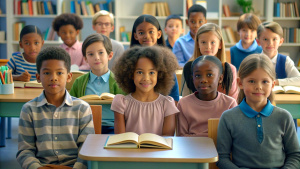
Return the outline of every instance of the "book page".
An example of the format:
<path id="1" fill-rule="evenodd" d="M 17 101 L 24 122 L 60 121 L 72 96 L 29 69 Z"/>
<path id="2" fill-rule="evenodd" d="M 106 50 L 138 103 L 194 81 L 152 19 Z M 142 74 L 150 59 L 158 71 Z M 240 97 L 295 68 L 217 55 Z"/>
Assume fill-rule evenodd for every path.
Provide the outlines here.
<path id="1" fill-rule="evenodd" d="M 94 94 L 92 95 L 87 95 L 80 97 L 79 98 L 79 99 L 86 100 L 101 100 L 99 96 Z"/>
<path id="2" fill-rule="evenodd" d="M 283 93 L 284 91 L 283 87 L 281 86 L 274 86 L 274 88 L 272 89 L 274 93 Z"/>
<path id="3" fill-rule="evenodd" d="M 25 87 L 30 87 L 39 88 L 43 88 L 42 84 L 37 82 L 37 80 L 33 81 L 25 82 Z"/>
<path id="4" fill-rule="evenodd" d="M 14 87 L 20 88 L 24 88 L 25 86 L 25 82 L 21 81 L 14 81 Z"/>
<path id="5" fill-rule="evenodd" d="M 300 94 L 300 87 L 292 86 L 285 86 L 283 87 L 285 91 L 285 93 L 289 93 Z"/>
<path id="6" fill-rule="evenodd" d="M 113 100 L 115 96 L 116 95 L 109 93 L 103 93 L 100 95 L 100 99 L 105 100 Z"/>
<path id="7" fill-rule="evenodd" d="M 158 135 L 150 133 L 144 133 L 139 136 L 139 141 L 140 147 L 152 147 L 163 148 L 172 149 L 172 138 L 171 138 L 166 139 Z M 171 139 L 171 141 L 169 140 Z"/>
<path id="8" fill-rule="evenodd" d="M 131 132 L 126 132 L 128 133 L 124 133 L 111 136 L 109 138 L 107 141 L 107 144 L 108 146 L 117 144 L 128 143 L 133 143 L 138 144 L 138 134 Z"/>

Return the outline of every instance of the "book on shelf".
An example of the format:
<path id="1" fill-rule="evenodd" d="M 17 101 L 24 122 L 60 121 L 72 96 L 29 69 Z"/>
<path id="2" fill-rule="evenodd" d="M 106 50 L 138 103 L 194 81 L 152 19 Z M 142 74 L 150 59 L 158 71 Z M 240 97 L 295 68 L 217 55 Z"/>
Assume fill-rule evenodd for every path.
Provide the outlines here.
<path id="1" fill-rule="evenodd" d="M 110 136 L 108 136 L 106 142 L 104 146 L 105 149 L 126 148 L 147 148 L 166 149 L 173 149 L 173 139 L 171 138 L 165 138 L 161 136 L 154 134 L 150 133 L 146 133 L 139 135 L 133 132 L 125 132 L 127 133 L 118 134 Z"/>
<path id="2" fill-rule="evenodd" d="M 25 22 L 15 22 L 14 25 L 14 41 L 19 41 L 19 36 L 22 29 L 25 25 Z"/>
<path id="3" fill-rule="evenodd" d="M 5 40 L 5 31 L 0 31 L 0 42 L 6 41 Z"/>
<path id="4" fill-rule="evenodd" d="M 226 26 L 224 27 L 225 31 L 225 32 L 227 36 L 228 43 L 237 43 L 237 39 L 236 34 L 232 29 L 230 26 Z"/>
<path id="5" fill-rule="evenodd" d="M 21 10 L 23 15 L 29 15 L 28 6 L 28 2 L 26 0 L 22 0 L 22 9 Z"/>
<path id="6" fill-rule="evenodd" d="M 80 6 L 81 4 L 82 14 L 82 15 L 87 16 L 88 16 L 86 5 L 85 1 L 81 1 Z"/>
<path id="7" fill-rule="evenodd" d="M 231 16 L 231 12 L 229 6 L 230 5 L 225 4 L 221 7 L 223 7 L 223 13 L 225 17 L 230 17 Z"/>
<path id="8" fill-rule="evenodd" d="M 144 3 L 143 12 L 143 14 L 148 14 L 154 16 L 166 16 L 170 15 L 170 12 L 169 7 L 167 2 L 146 2 L 148 3 Z"/>
<path id="9" fill-rule="evenodd" d="M 276 17 L 299 17 L 298 5 L 296 1 L 294 2 L 275 2 L 274 5 L 274 11 L 273 16 Z"/>
<path id="10" fill-rule="evenodd" d="M 14 14 L 19 15 L 43 15 L 56 14 L 56 5 L 53 4 L 51 0 L 35 1 L 37 0 L 14 0 L 14 4 L 13 2 L 14 8 Z"/>
<path id="11" fill-rule="evenodd" d="M 92 94 L 94 95 L 87 95 L 80 97 L 80 99 L 85 100 L 113 100 L 115 96 L 114 94 L 108 93 L 102 93 L 99 97 L 99 95 Z"/>
<path id="12" fill-rule="evenodd" d="M 14 87 L 17 88 L 43 88 L 42 84 L 37 82 L 37 80 L 33 81 L 26 82 L 22 81 L 14 81 Z"/>
<path id="13" fill-rule="evenodd" d="M 300 94 L 300 87 L 294 86 L 276 86 L 273 88 L 273 92 L 276 93 L 280 93 L 295 94 Z"/>

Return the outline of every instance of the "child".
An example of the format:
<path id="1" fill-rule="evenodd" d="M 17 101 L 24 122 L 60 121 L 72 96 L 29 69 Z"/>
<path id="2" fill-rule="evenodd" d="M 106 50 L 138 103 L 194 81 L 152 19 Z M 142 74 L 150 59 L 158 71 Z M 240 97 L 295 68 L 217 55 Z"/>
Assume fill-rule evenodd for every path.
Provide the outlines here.
<path id="1" fill-rule="evenodd" d="M 191 65 L 194 60 L 200 56 L 204 55 L 208 55 L 215 56 L 222 62 L 224 66 L 225 72 L 230 71 L 225 69 L 230 69 L 232 73 L 232 76 L 225 76 L 232 79 L 232 83 L 223 84 L 218 86 L 218 91 L 230 96 L 236 99 L 238 95 L 238 87 L 236 83 L 236 68 L 231 64 L 225 64 L 226 60 L 224 40 L 223 40 L 220 27 L 213 23 L 207 23 L 199 28 L 196 35 L 194 53 L 189 62 L 187 62 L 183 69 L 182 80 L 182 96 L 185 96 L 191 94 L 196 91 L 192 79 L 192 72 Z M 229 79 L 225 81 L 229 82 Z"/>
<path id="2" fill-rule="evenodd" d="M 54 29 L 57 33 L 57 35 L 61 37 L 62 41 L 64 42 L 60 47 L 64 48 L 69 54 L 71 58 L 71 65 L 72 65 L 76 64 L 79 68 L 81 70 L 90 70 L 89 65 L 85 62 L 83 57 L 81 51 L 82 44 L 77 40 L 77 37 L 79 33 L 83 26 L 83 22 L 81 18 L 78 15 L 69 13 L 63 13 L 55 18 L 52 23 L 53 30 Z"/>
<path id="3" fill-rule="evenodd" d="M 12 54 L 12 58 L 8 61 L 7 65 L 9 69 L 12 69 L 13 76 L 13 80 L 18 81 L 26 81 L 24 82 L 36 80 L 36 58 L 40 51 L 44 43 L 40 29 L 34 25 L 27 25 L 21 30 L 20 35 L 20 39 L 19 43 L 20 47 L 24 49 L 24 53 L 18 52 L 16 52 Z"/>
<path id="4" fill-rule="evenodd" d="M 237 69 L 238 71 L 241 61 L 247 56 L 254 53 L 260 53 L 262 52 L 262 48 L 257 43 L 255 39 L 256 39 L 257 33 L 257 29 L 259 25 L 261 22 L 259 18 L 255 15 L 250 13 L 246 13 L 246 14 L 241 15 L 237 23 L 237 30 L 240 37 L 240 41 L 234 46 L 230 48 L 231 62 Z"/>
<path id="5" fill-rule="evenodd" d="M 182 34 L 184 30 L 182 28 L 182 20 L 179 15 L 175 15 L 173 14 L 168 16 L 165 22 L 165 28 L 164 30 L 168 37 L 165 42 L 166 43 L 166 47 L 170 48 L 172 51 L 173 45 L 174 47 L 175 42 L 180 36 Z"/>
<path id="6" fill-rule="evenodd" d="M 244 59 L 241 64 L 238 74 L 238 83 L 240 90 L 238 100 L 239 106 L 224 112 L 221 117 L 218 128 L 217 141 L 217 148 L 219 159 L 217 166 L 221 169 L 250 168 L 278 168 L 299 169 L 300 163 L 300 149 L 294 124 L 291 114 L 287 111 L 278 107 L 272 105 L 273 99 L 273 95 L 272 90 L 275 84 L 275 72 L 274 67 L 270 59 L 266 56 L 262 54 L 252 54 Z"/>
<path id="7" fill-rule="evenodd" d="M 185 23 L 189 26 L 190 30 L 186 35 L 179 38 L 178 38 L 173 47 L 173 52 L 176 56 L 180 67 L 183 67 L 193 54 L 194 47 L 196 34 L 198 29 L 204 24 L 207 23 L 206 16 L 206 10 L 203 6 L 195 4 L 189 8 L 188 11 L 188 18 Z"/>
<path id="8" fill-rule="evenodd" d="M 221 62 L 218 58 L 214 56 L 205 55 L 199 57 L 192 63 L 193 77 L 193 82 L 195 87 L 197 91 L 194 93 L 184 97 L 180 100 L 177 106 L 180 112 L 178 115 L 178 132 L 177 132 L 179 136 L 208 136 L 208 118 L 220 118 L 221 114 L 226 110 L 230 109 L 238 105 L 237 104 L 235 99 L 217 91 L 219 84 L 226 83 L 226 79 L 231 79 L 223 76 L 230 76 L 231 71 L 223 73 L 223 67 Z M 229 64 L 226 61 L 225 64 Z"/>
<path id="9" fill-rule="evenodd" d="M 61 166 L 69 166 L 63 168 L 87 168 L 86 163 L 78 157 L 78 153 L 88 134 L 93 134 L 94 132 L 91 109 L 88 103 L 74 97 L 70 96 L 65 87 L 67 82 L 71 81 L 72 75 L 70 72 L 70 56 L 65 50 L 59 47 L 48 47 L 40 52 L 37 58 L 37 72 L 36 76 L 38 81 L 42 83 L 44 90 L 40 96 L 26 103 L 21 110 L 19 125 L 19 148 L 16 157 L 23 169 L 32 168 L 46 168 L 46 166 L 50 166 L 57 165 L 57 169 Z"/>
<path id="10" fill-rule="evenodd" d="M 288 85 L 296 86 L 300 86 L 300 74 L 296 67 L 295 66 L 293 60 L 288 56 L 283 55 L 278 53 L 278 49 L 282 44 L 284 40 L 283 37 L 283 31 L 281 27 L 278 23 L 274 22 L 265 22 L 261 24 L 260 24 L 257 31 L 258 35 L 257 43 L 262 46 L 263 52 L 265 54 L 271 59 L 275 67 L 276 75 L 275 85 L 285 86 Z"/>
<path id="11" fill-rule="evenodd" d="M 131 47 L 136 46 L 134 45 L 141 46 L 152 46 L 154 45 L 165 46 L 164 35 L 163 37 L 162 30 L 158 21 L 154 16 L 145 14 L 140 16 L 135 20 L 132 31 L 132 36 L 130 46 Z M 174 79 L 175 83 L 169 95 L 174 99 L 176 104 L 179 100 L 179 90 L 177 78 L 175 74 L 174 75 Z"/>
<path id="12" fill-rule="evenodd" d="M 132 47 L 136 45 L 147 46 L 151 46 L 156 45 L 165 46 L 165 43 L 161 27 L 158 21 L 154 16 L 145 14 L 140 16 L 135 20 L 135 21 L 133 26 L 131 38 L 130 47 Z"/>
<path id="13" fill-rule="evenodd" d="M 109 11 L 101 10 L 94 15 L 92 19 L 93 29 L 96 32 L 106 36 L 109 38 L 110 37 L 110 33 L 114 31 L 114 18 L 113 14 L 108 12 Z M 115 60 L 120 57 L 123 53 L 124 52 L 124 48 L 123 44 L 113 39 L 110 39 L 112 44 L 113 57 L 112 58 L 109 62 L 108 64 L 108 68 L 111 69 L 115 63 Z"/>
<path id="14" fill-rule="evenodd" d="M 125 96 L 123 95 L 116 95 L 112 103 L 111 108 L 114 112 L 115 118 L 115 133 L 134 132 L 138 134 L 147 133 L 152 133 L 162 135 L 174 136 L 175 128 L 175 114 L 179 112 L 174 103 L 173 99 L 167 95 L 174 84 L 174 75 L 177 65 L 176 58 L 169 49 L 157 46 L 147 47 L 142 47 L 136 46 L 124 52 L 124 53 L 115 65 L 114 69 L 116 81 L 125 92 L 130 94 Z"/>
<path id="15" fill-rule="evenodd" d="M 82 45 L 82 52 L 86 62 L 92 67 L 90 72 L 77 78 L 73 84 L 71 89 L 70 94 L 75 97 L 80 97 L 85 95 L 89 95 L 93 94 L 100 95 L 103 93 L 124 94 L 124 93 L 118 86 L 114 78 L 114 74 L 108 68 L 108 62 L 113 58 L 112 45 L 110 40 L 108 37 L 101 34 L 96 33 L 88 36 L 85 40 Z M 102 110 L 102 115 L 103 119 L 102 122 L 102 134 L 113 134 L 114 128 L 113 130 L 114 122 L 113 113 L 110 109 L 110 106 L 106 108 L 106 105 L 103 105 Z"/>

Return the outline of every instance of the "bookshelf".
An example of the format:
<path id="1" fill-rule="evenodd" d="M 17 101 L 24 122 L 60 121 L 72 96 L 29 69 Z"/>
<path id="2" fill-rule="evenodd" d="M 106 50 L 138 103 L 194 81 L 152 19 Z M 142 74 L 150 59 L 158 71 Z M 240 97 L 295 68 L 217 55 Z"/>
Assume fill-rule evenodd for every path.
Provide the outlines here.
<path id="1" fill-rule="evenodd" d="M 5 59 L 11 57 L 11 53 L 20 50 L 17 41 L 13 41 L 13 24 L 18 21 L 24 21 L 28 24 L 35 24 L 44 32 L 50 27 L 54 18 L 63 12 L 63 8 L 70 9 L 69 5 L 71 0 L 51 0 L 52 3 L 56 5 L 57 14 L 53 15 L 39 15 L 35 16 L 23 15 L 14 15 L 14 0 L 0 0 L 0 7 L 4 14 L 0 16 L 0 31 L 5 29 L 7 40 L 4 42 L 0 42 L 0 51 L 1 53 L 0 58 Z M 111 34 L 111 38 L 121 41 L 120 31 L 120 27 L 125 26 L 125 32 L 131 32 L 133 23 L 138 16 L 142 14 L 143 10 L 144 4 L 148 2 L 167 2 L 171 14 L 179 14 L 183 20 L 183 27 L 185 31 L 185 34 L 190 30 L 185 23 L 186 18 L 187 20 L 186 0 L 111 0 L 115 3 L 112 8 L 115 18 L 115 31 Z M 231 12 L 237 13 L 242 11 L 235 0 L 207 0 L 207 18 L 208 22 L 217 23 L 221 28 L 227 26 L 231 27 L 233 31 L 236 31 L 236 24 L 239 16 L 223 17 L 223 4 L 227 4 Z M 297 2 L 299 11 L 300 0 L 253 0 L 254 12 L 259 12 L 262 21 L 274 21 L 285 27 L 293 27 L 300 28 L 300 17 L 274 17 L 274 2 Z M 300 43 L 285 43 L 279 48 L 279 52 L 287 52 L 294 61 L 296 61 L 300 51 Z M 81 41 L 90 34 L 94 32 L 92 28 L 92 16 L 82 16 L 81 17 L 84 23 L 84 27 L 81 31 Z M 56 41 L 45 41 L 44 47 L 51 46 L 57 46 L 63 42 L 58 40 Z M 162 28 L 164 28 L 166 16 L 156 16 Z M 95 4 L 104 2 L 104 0 L 88 0 Z M 228 48 L 236 44 L 234 43 L 225 43 L 226 47 Z M 129 47 L 129 42 L 122 42 L 125 47 Z M 193 0 L 194 4 L 197 0 Z M 10 9 L 12 10 L 5 10 Z"/>

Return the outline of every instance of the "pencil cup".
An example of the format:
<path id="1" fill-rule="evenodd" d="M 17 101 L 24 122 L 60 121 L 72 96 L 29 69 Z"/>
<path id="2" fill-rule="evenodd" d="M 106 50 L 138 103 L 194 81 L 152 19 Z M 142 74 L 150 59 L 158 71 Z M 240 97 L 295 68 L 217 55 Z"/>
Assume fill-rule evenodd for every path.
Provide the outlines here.
<path id="1" fill-rule="evenodd" d="M 0 85 L 0 94 L 13 94 L 14 92 L 14 84 L 13 83 L 11 84 L 6 84 L 2 85 L 4 84 Z"/>

